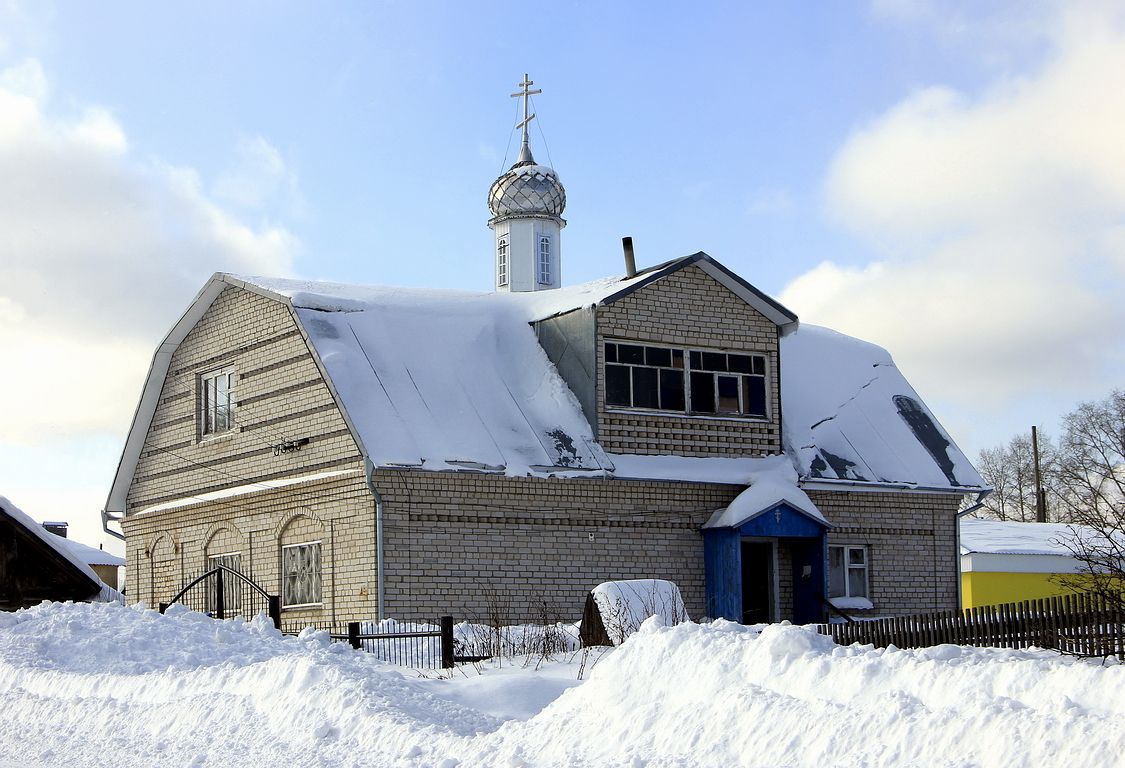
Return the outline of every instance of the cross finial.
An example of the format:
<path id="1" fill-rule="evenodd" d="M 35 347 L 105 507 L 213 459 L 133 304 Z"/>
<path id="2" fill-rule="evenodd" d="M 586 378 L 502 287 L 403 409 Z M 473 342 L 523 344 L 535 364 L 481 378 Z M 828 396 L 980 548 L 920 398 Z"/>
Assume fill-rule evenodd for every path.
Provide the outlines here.
<path id="1" fill-rule="evenodd" d="M 530 90 L 530 86 L 535 85 L 526 72 L 523 79 L 519 86 L 522 90 L 516 93 L 511 94 L 511 97 L 523 97 L 523 119 L 518 125 L 522 130 L 522 141 L 519 162 L 534 162 L 530 151 L 528 125 L 536 116 L 529 112 L 529 106 L 530 96 L 542 93 L 542 89 Z"/>

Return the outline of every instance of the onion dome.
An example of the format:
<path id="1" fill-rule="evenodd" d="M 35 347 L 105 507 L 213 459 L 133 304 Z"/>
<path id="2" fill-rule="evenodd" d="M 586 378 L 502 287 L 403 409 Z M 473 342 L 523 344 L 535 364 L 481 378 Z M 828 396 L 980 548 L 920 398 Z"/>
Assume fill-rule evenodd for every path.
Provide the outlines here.
<path id="1" fill-rule="evenodd" d="M 525 143 L 519 160 L 493 183 L 489 191 L 488 204 L 493 217 L 500 218 L 515 216 L 544 216 L 560 219 L 566 204 L 566 191 L 554 169 L 536 163 Z"/>

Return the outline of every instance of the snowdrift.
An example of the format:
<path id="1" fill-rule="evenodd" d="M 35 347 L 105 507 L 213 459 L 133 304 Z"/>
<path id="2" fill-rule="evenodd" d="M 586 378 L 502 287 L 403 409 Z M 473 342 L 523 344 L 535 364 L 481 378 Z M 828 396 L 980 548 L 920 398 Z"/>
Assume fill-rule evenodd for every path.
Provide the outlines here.
<path id="1" fill-rule="evenodd" d="M 1120 766 L 1125 749 L 1125 667 L 1060 657 L 1050 652 L 941 647 L 916 651 L 835 646 L 829 639 L 798 627 L 774 625 L 761 632 L 727 622 L 666 627 L 656 617 L 594 666 L 587 679 L 526 720 L 503 720 L 471 705 L 477 680 L 481 697 L 502 698 L 506 690 L 491 673 L 448 680 L 419 678 L 310 631 L 298 638 L 283 638 L 266 622 L 218 622 L 184 611 L 167 615 L 109 604 L 47 604 L 0 618 L 0 765 L 142 766 L 160 765 L 585 766 Z M 531 668 L 509 675 L 513 687 L 538 684 Z"/>

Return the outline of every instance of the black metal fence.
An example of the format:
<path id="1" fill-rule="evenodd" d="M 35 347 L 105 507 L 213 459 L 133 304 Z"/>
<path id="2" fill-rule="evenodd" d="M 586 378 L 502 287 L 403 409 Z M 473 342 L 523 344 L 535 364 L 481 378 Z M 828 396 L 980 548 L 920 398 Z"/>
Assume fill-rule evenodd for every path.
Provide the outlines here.
<path id="1" fill-rule="evenodd" d="M 320 622 L 291 622 L 283 628 L 284 633 L 296 635 L 308 628 L 328 632 L 333 640 L 349 643 L 353 648 L 367 652 L 386 662 L 417 669 L 449 669 L 460 663 L 484 660 L 487 656 L 470 656 L 461 654 L 454 636 L 454 622 L 452 616 L 442 616 L 437 623 L 384 621 L 353 622 L 336 624 Z"/>
<path id="2" fill-rule="evenodd" d="M 287 634 L 297 635 L 307 628 L 328 632 L 332 640 L 348 642 L 353 648 L 367 652 L 386 662 L 417 669 L 449 669 L 460 663 L 483 660 L 490 657 L 462 654 L 454 637 L 454 622 L 452 616 L 442 616 L 436 624 L 421 622 L 372 621 L 343 623 L 292 621 L 282 627 L 280 597 L 269 594 L 249 576 L 227 565 L 215 564 L 212 568 L 191 579 L 168 603 L 160 603 L 159 610 L 163 614 L 171 604 L 179 604 L 218 619 L 227 619 L 236 617 L 251 618 L 261 613 L 268 614 L 275 626 Z"/>
<path id="3" fill-rule="evenodd" d="M 228 566 L 219 564 L 190 580 L 182 590 L 167 603 L 160 603 L 159 609 L 162 614 L 172 604 L 181 604 L 190 609 L 220 619 L 239 617 L 250 618 L 265 612 L 277 628 L 281 628 L 280 597 L 269 594 L 248 575 Z"/>

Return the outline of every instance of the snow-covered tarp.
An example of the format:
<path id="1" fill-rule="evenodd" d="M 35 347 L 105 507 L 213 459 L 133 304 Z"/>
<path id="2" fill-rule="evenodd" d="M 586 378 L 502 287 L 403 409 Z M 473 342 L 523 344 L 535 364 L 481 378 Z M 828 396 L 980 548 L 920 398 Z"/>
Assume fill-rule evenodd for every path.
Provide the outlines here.
<path id="1" fill-rule="evenodd" d="M 20 509 L 6 497 L 0 495 L 0 512 L 6 515 L 53 550 L 90 581 L 95 587 L 88 599 L 94 601 L 121 601 L 121 595 L 102 581 L 77 551 L 72 547 L 67 539 L 49 532 Z"/>
<path id="2" fill-rule="evenodd" d="M 919 487 L 982 490 L 987 485 L 896 367 L 889 353 L 880 347 L 825 328 L 805 324 L 781 340 L 782 396 L 783 424 L 787 446 L 793 453 L 803 478 L 864 481 Z"/>
<path id="3" fill-rule="evenodd" d="M 649 617 L 658 616 L 663 624 L 672 625 L 690 620 L 679 587 L 671 581 L 655 579 L 634 579 L 605 582 L 598 585 L 591 591 L 604 627 L 613 645 L 619 645 L 639 628 Z"/>
<path id="4" fill-rule="evenodd" d="M 834 645 L 831 639 L 799 626 L 775 625 L 760 631 L 729 622 L 664 626 L 653 618 L 625 643 L 596 660 L 564 656 L 546 664 L 464 666 L 449 678 L 420 678 L 313 631 L 299 638 L 281 636 L 267 620 L 218 622 L 187 610 L 163 616 L 153 611 L 98 604 L 47 604 L 0 616 L 0 766 L 194 766 L 358 765 L 415 768 L 633 766 L 650 768 L 734 766 L 912 768 L 1106 768 L 1120 765 L 1125 743 L 1125 665 L 1067 657 L 1049 651 L 941 646 L 917 650 Z"/>

